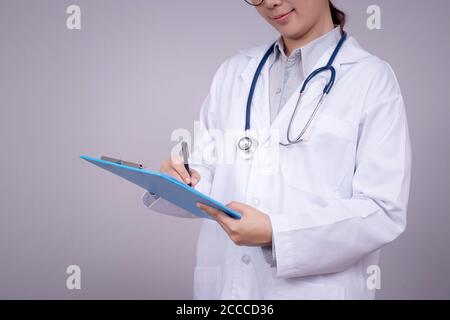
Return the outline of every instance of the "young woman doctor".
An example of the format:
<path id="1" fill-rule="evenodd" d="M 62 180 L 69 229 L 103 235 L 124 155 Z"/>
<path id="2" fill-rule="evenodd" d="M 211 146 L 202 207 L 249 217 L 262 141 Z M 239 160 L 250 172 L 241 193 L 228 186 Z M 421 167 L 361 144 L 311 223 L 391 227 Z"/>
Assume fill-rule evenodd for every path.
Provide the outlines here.
<path id="1" fill-rule="evenodd" d="M 225 146 L 227 152 L 244 159 L 237 164 L 210 161 L 198 162 L 189 173 L 179 161 L 169 160 L 163 162 L 161 171 L 193 185 L 196 189 L 220 201 L 241 214 L 242 218 L 237 220 L 211 207 L 199 205 L 212 219 L 203 220 L 197 248 L 197 262 L 194 273 L 194 299 L 372 299 L 375 292 L 369 282 L 370 267 L 378 264 L 379 249 L 396 238 L 405 230 L 410 178 L 411 155 L 409 135 L 404 103 L 394 72 L 388 64 L 362 49 L 354 38 L 346 35 L 344 29 L 345 15 L 328 0 L 245 0 L 281 34 L 277 42 L 243 51 L 224 62 L 216 73 L 209 93 L 201 109 L 200 120 L 204 131 L 196 146 L 205 153 L 218 153 L 219 143 L 209 131 L 216 130 L 238 129 L 242 132 L 234 144 Z M 194 216 L 155 195 L 144 193 L 143 201 L 150 209 L 169 215 L 188 217 Z M 256 160 L 275 154 L 277 158 L 276 172 L 272 174 L 263 174 Z M 268 140 L 279 138 L 276 148 Z"/>

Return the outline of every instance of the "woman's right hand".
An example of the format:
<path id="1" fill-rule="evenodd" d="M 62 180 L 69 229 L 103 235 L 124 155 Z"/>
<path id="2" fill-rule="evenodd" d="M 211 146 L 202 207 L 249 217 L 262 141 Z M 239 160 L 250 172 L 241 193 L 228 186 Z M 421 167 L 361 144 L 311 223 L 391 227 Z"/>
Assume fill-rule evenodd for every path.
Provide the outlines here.
<path id="1" fill-rule="evenodd" d="M 182 182 L 187 184 L 191 183 L 194 188 L 197 185 L 201 178 L 200 174 L 194 169 L 190 169 L 190 175 L 184 165 L 182 158 L 176 158 L 164 160 L 160 168 L 160 172 L 167 174 L 177 179 Z"/>

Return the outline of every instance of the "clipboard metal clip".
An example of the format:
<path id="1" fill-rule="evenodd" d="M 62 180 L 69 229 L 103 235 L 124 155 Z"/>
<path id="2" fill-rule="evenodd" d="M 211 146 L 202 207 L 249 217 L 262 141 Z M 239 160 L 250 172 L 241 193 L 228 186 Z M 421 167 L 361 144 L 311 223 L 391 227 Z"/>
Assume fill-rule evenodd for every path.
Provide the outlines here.
<path id="1" fill-rule="evenodd" d="M 141 169 L 145 168 L 144 167 L 143 164 L 135 163 L 118 159 L 105 156 L 101 156 L 101 160 L 103 160 L 111 162 L 118 164 L 136 168 Z"/>

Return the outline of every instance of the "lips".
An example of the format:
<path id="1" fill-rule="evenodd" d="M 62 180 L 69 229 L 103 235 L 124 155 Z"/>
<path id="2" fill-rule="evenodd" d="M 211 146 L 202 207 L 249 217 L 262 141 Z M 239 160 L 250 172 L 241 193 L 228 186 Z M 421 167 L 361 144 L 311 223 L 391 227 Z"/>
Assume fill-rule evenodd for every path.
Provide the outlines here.
<path id="1" fill-rule="evenodd" d="M 273 17 L 272 19 L 276 20 L 280 20 L 282 19 L 293 11 L 295 10 L 293 8 L 292 10 L 286 13 Z"/>

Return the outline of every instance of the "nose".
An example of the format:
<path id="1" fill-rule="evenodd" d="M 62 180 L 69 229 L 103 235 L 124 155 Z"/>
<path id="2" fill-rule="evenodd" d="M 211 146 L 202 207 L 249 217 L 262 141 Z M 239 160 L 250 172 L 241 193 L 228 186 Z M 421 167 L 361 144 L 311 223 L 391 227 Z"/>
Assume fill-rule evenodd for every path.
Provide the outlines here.
<path id="1" fill-rule="evenodd" d="M 264 6 L 265 4 L 266 8 L 271 9 L 282 4 L 283 0 L 265 0 L 263 4 Z"/>

